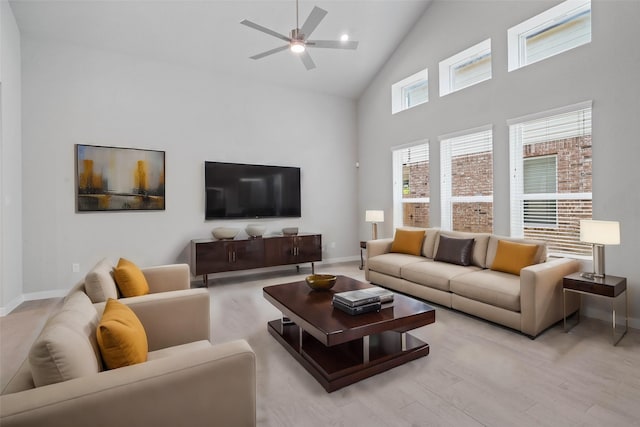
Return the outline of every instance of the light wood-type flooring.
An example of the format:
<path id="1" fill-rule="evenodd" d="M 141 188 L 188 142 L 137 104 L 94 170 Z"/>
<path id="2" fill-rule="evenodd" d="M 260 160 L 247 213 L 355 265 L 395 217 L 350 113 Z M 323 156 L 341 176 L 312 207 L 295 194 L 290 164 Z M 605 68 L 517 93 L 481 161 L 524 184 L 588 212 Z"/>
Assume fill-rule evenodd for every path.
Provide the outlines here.
<path id="1" fill-rule="evenodd" d="M 212 342 L 222 342 L 242 338 L 248 341 L 257 354 L 257 420 L 259 426 L 580 426 L 640 426 L 640 332 L 632 329 L 615 348 L 611 345 L 610 324 L 586 318 L 568 333 L 564 333 L 561 325 L 554 326 L 534 340 L 513 331 L 461 313 L 437 306 L 435 324 L 414 330 L 413 334 L 430 344 L 430 355 L 329 394 L 267 333 L 266 322 L 278 318 L 280 313 L 262 297 L 262 286 L 301 280 L 310 273 L 307 267 L 298 272 L 293 268 L 289 270 L 224 278 L 210 277 Z M 49 300 L 25 303 L 11 314 L 0 319 L 0 382 L 3 387 L 17 369 L 46 318 L 60 300 Z M 341 274 L 364 280 L 364 276 L 355 263 L 318 266 L 317 272 Z"/>

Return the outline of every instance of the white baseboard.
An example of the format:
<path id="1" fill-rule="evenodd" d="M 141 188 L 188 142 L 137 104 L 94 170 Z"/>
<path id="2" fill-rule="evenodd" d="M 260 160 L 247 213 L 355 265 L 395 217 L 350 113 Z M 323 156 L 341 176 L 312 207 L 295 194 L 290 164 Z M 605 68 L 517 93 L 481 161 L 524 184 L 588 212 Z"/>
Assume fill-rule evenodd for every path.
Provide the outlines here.
<path id="1" fill-rule="evenodd" d="M 6 305 L 2 307 L 0 307 L 0 317 L 4 317 L 20 305 L 21 303 L 25 301 L 24 296 L 25 295 L 21 295 L 15 298 Z"/>
<path id="2" fill-rule="evenodd" d="M 13 300 L 5 306 L 0 308 L 0 317 L 3 317 L 9 314 L 16 308 L 21 304 L 26 301 L 43 300 L 41 299 L 59 298 L 64 297 L 69 291 L 60 289 L 59 290 L 43 291 L 23 294 Z"/>

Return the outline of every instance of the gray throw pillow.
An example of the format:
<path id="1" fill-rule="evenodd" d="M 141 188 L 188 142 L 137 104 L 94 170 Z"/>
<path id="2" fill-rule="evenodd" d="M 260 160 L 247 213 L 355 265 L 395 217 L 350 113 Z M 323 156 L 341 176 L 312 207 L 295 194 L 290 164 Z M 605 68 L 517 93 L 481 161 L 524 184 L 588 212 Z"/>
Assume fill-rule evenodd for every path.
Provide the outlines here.
<path id="1" fill-rule="evenodd" d="M 439 242 L 437 252 L 434 260 L 465 266 L 471 265 L 472 259 L 472 254 L 475 241 L 473 238 L 467 239 L 452 238 L 441 235 L 439 237 Z"/>

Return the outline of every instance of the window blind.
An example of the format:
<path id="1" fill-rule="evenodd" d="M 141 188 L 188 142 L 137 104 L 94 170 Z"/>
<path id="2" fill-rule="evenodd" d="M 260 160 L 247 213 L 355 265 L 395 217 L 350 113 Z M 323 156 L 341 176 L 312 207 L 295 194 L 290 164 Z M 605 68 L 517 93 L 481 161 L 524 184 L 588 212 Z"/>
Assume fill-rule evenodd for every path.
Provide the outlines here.
<path id="1" fill-rule="evenodd" d="M 588 107 L 510 125 L 511 211 L 511 235 L 515 237 L 533 238 L 547 241 L 549 253 L 579 256 L 588 256 L 591 252 L 590 246 L 579 241 L 579 220 L 592 218 L 591 167 L 591 107 Z"/>

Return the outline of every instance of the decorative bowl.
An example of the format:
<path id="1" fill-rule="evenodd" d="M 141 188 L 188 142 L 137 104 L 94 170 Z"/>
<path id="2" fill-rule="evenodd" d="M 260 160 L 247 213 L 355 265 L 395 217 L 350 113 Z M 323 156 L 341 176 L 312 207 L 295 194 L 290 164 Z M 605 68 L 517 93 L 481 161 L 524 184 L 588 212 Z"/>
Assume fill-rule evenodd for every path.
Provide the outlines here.
<path id="1" fill-rule="evenodd" d="M 234 239 L 238 233 L 239 233 L 240 229 L 231 227 L 217 227 L 212 230 L 212 234 L 214 238 L 221 240 L 228 239 Z"/>
<path id="2" fill-rule="evenodd" d="M 259 224 L 249 224 L 245 229 L 245 231 L 249 236 L 254 237 L 261 237 L 266 231 L 266 226 Z"/>
<path id="3" fill-rule="evenodd" d="M 314 290 L 329 290 L 335 285 L 337 278 L 335 275 L 325 274 L 312 274 L 314 275 L 306 276 L 305 280 L 309 287 Z"/>
<path id="4" fill-rule="evenodd" d="M 298 233 L 298 227 L 286 227 L 282 229 L 282 233 L 285 235 L 297 235 Z"/>

